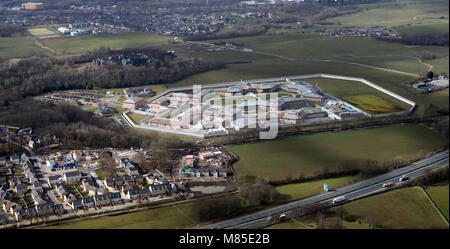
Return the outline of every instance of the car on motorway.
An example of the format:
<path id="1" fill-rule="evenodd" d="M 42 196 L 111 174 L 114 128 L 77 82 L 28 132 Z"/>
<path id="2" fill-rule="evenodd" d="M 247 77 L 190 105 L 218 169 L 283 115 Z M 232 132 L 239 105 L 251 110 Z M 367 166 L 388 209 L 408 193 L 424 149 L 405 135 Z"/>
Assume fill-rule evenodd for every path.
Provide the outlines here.
<path id="1" fill-rule="evenodd" d="M 279 216 L 279 220 L 283 220 L 286 219 L 286 214 L 282 214 Z"/>
<path id="2" fill-rule="evenodd" d="M 390 181 L 385 183 L 382 185 L 384 188 L 390 187 L 394 185 L 394 182 L 393 181 Z"/>
<path id="3" fill-rule="evenodd" d="M 409 179 L 409 176 L 405 175 L 404 175 L 400 177 L 399 180 L 401 182 L 405 181 Z"/>
<path id="4" fill-rule="evenodd" d="M 332 204 L 336 204 L 341 202 L 345 200 L 347 198 L 344 196 L 340 196 L 336 198 L 334 198 L 331 202 Z"/>

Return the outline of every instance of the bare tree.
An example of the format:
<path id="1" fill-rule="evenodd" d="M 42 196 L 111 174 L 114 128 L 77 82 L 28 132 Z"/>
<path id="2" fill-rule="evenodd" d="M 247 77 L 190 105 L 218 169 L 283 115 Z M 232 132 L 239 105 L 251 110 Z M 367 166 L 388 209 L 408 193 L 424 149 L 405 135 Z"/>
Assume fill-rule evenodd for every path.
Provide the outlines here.
<path id="1" fill-rule="evenodd" d="M 132 159 L 132 161 L 138 163 L 141 167 L 145 167 L 146 161 L 146 157 L 144 153 L 145 152 L 138 152 Z"/>

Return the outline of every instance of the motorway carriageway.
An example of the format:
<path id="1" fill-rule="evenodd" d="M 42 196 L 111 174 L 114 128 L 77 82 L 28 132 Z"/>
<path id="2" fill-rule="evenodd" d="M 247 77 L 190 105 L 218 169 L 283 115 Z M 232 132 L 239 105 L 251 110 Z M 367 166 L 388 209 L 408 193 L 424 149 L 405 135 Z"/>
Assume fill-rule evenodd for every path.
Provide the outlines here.
<path id="1" fill-rule="evenodd" d="M 238 228 L 255 228 L 267 226 L 267 218 L 275 214 L 280 214 L 284 213 L 288 218 L 294 208 L 309 205 L 315 203 L 328 202 L 330 206 L 334 206 L 330 201 L 336 197 L 345 196 L 345 200 L 339 204 L 352 200 L 374 194 L 381 191 L 388 189 L 388 188 L 383 187 L 383 183 L 391 181 L 395 184 L 400 183 L 399 178 L 405 174 L 409 177 L 408 181 L 429 171 L 434 170 L 449 164 L 449 152 L 447 149 L 446 151 L 436 154 L 431 157 L 414 163 L 410 165 L 394 171 L 354 184 L 329 192 L 321 194 L 272 208 L 236 218 L 201 227 L 200 229 L 215 229 Z"/>

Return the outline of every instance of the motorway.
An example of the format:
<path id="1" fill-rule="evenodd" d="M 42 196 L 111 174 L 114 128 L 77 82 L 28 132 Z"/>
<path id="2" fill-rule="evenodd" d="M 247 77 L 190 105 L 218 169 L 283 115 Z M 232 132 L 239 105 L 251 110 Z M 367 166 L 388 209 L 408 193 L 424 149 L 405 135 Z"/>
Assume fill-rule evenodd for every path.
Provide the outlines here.
<path id="1" fill-rule="evenodd" d="M 402 168 L 373 178 L 332 191 L 296 201 L 276 207 L 257 212 L 232 219 L 200 227 L 200 229 L 218 229 L 239 228 L 260 228 L 268 225 L 267 220 L 268 216 L 284 214 L 289 218 L 292 214 L 292 210 L 296 208 L 316 203 L 327 203 L 330 207 L 336 205 L 330 202 L 336 197 L 345 196 L 345 200 L 339 204 L 387 190 L 387 188 L 383 187 L 383 183 L 392 181 L 394 185 L 409 181 L 427 172 L 440 168 L 449 164 L 449 150 L 433 155 L 433 156 L 414 163 L 408 166 Z M 400 183 L 399 178 L 404 175 L 408 175 L 409 180 Z"/>

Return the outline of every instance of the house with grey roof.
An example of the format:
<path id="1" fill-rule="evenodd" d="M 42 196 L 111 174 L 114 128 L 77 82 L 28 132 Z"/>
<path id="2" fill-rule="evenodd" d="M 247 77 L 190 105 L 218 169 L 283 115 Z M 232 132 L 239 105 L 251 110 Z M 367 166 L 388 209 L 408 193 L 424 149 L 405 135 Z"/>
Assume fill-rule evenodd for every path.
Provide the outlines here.
<path id="1" fill-rule="evenodd" d="M 9 200 L 13 199 L 12 198 L 12 195 L 8 192 L 1 189 L 0 190 L 0 205 L 2 205 L 4 201 Z"/>
<path id="2" fill-rule="evenodd" d="M 129 175 L 131 176 L 138 175 L 139 173 L 138 168 L 134 166 L 127 168 L 127 170 L 126 170 Z"/>
<path id="3" fill-rule="evenodd" d="M 110 200 L 111 200 L 111 204 L 114 205 L 122 204 L 123 203 L 122 198 L 119 192 L 111 192 L 107 194 Z"/>
<path id="4" fill-rule="evenodd" d="M 24 172 L 25 176 L 27 177 L 29 182 L 32 183 L 37 182 L 38 180 L 35 175 L 30 169 L 26 169 Z"/>
<path id="5" fill-rule="evenodd" d="M 151 193 L 149 189 L 147 188 L 145 188 L 141 190 L 139 196 L 139 198 L 143 199 L 147 199 L 151 197 Z"/>
<path id="6" fill-rule="evenodd" d="M 19 184 L 15 186 L 15 192 L 18 194 L 23 194 L 27 192 L 28 190 L 28 186 L 25 184 Z"/>
<path id="7" fill-rule="evenodd" d="M 128 193 L 126 192 L 130 190 L 133 189 L 133 185 L 126 183 L 121 186 L 121 191 L 124 193 Z"/>
<path id="8" fill-rule="evenodd" d="M 73 172 L 68 172 L 63 175 L 63 178 L 67 185 L 68 184 L 73 184 L 77 183 L 81 181 L 81 175 L 79 171 L 71 171 Z"/>
<path id="9" fill-rule="evenodd" d="M 117 187 L 121 187 L 125 182 L 124 178 L 122 177 L 117 177 L 113 179 L 114 181 L 114 186 Z"/>
<path id="10" fill-rule="evenodd" d="M 95 188 L 95 184 L 96 185 L 91 179 L 83 179 L 82 182 L 82 186 L 84 191 L 87 192 L 88 192 L 90 188 Z"/>
<path id="11" fill-rule="evenodd" d="M 97 195 L 97 192 L 98 188 L 94 186 L 90 186 L 87 192 L 89 192 L 87 193 L 91 196 Z"/>
<path id="12" fill-rule="evenodd" d="M 144 179 L 143 175 L 137 174 L 139 175 L 136 175 L 133 177 L 136 184 L 142 184 L 144 183 Z"/>
<path id="13" fill-rule="evenodd" d="M 103 187 L 99 187 L 97 190 L 97 195 L 101 195 L 109 193 L 108 189 L 107 189 Z"/>
<path id="14" fill-rule="evenodd" d="M 108 195 L 107 194 L 103 194 L 101 195 L 97 195 L 93 197 L 95 204 L 96 207 L 100 207 L 109 206 L 111 205 L 111 201 Z"/>
<path id="15" fill-rule="evenodd" d="M 64 213 L 64 206 L 61 204 L 54 204 L 53 206 L 54 210 L 54 214 L 56 215 L 60 215 Z"/>
<path id="16" fill-rule="evenodd" d="M 213 168 L 210 170 L 211 177 L 212 176 L 214 178 L 218 178 L 218 173 L 217 169 Z"/>
<path id="17" fill-rule="evenodd" d="M 43 203 L 41 204 L 37 204 L 35 207 L 37 216 L 48 216 L 54 214 L 54 205 L 50 203 Z"/>
<path id="18" fill-rule="evenodd" d="M 93 198 L 91 197 L 85 197 L 82 199 L 83 207 L 87 209 L 89 208 L 93 208 L 95 207 L 95 203 Z"/>
<path id="19" fill-rule="evenodd" d="M 76 200 L 77 199 L 76 196 L 71 193 L 66 193 L 63 198 L 66 203 L 70 203 Z"/>
<path id="20" fill-rule="evenodd" d="M 18 210 L 22 209 L 22 206 L 19 204 L 15 202 L 9 200 L 5 200 L 2 204 L 2 207 L 5 212 L 9 212 L 13 214 L 14 214 L 15 211 Z"/>
<path id="21" fill-rule="evenodd" d="M 32 184 L 34 185 L 33 186 L 32 188 L 37 190 L 38 192 L 42 193 L 43 191 L 43 184 L 40 182 L 36 182 Z"/>
<path id="22" fill-rule="evenodd" d="M 220 170 L 219 168 L 219 176 L 222 177 L 227 177 L 227 170 L 225 168 L 221 168 Z"/>
<path id="23" fill-rule="evenodd" d="M 35 189 L 32 189 L 31 191 L 31 195 L 33 200 L 36 205 L 40 204 L 44 204 L 48 202 L 44 199 L 42 197 L 39 192 Z"/>
<path id="24" fill-rule="evenodd" d="M 80 210 L 83 209 L 83 205 L 82 200 L 74 200 L 70 205 L 72 209 L 76 211 L 76 210 Z"/>
<path id="25" fill-rule="evenodd" d="M 13 202 L 11 206 L 10 206 L 8 211 L 12 214 L 14 214 L 16 210 L 21 210 L 22 208 L 23 207 L 19 204 L 14 202 L 14 204 Z"/>
<path id="26" fill-rule="evenodd" d="M 50 186 L 54 186 L 56 184 L 60 181 L 60 175 L 52 175 L 54 176 L 50 176 L 47 178 L 47 182 Z"/>
<path id="27" fill-rule="evenodd" d="M 104 183 L 106 187 L 110 188 L 114 188 L 115 187 L 114 180 L 113 178 L 107 178 L 102 182 Z"/>
<path id="28" fill-rule="evenodd" d="M 56 190 L 60 197 L 63 197 L 67 192 L 68 194 L 68 192 L 64 185 L 62 184 L 57 184 L 56 186 Z"/>
<path id="29" fill-rule="evenodd" d="M 14 214 L 17 221 L 25 220 L 26 219 L 30 219 L 36 217 L 36 209 L 32 207 L 28 208 L 19 210 L 16 210 Z"/>
<path id="30" fill-rule="evenodd" d="M 14 155 L 10 156 L 10 161 L 14 164 L 19 164 L 20 162 L 20 157 L 17 155 Z"/>
<path id="31" fill-rule="evenodd" d="M 157 196 L 160 195 L 165 194 L 167 190 L 165 185 L 163 184 L 154 184 L 149 186 L 149 190 L 151 191 L 151 195 L 153 196 Z"/>
<path id="32" fill-rule="evenodd" d="M 170 193 L 168 194 L 175 192 L 176 190 L 176 185 L 173 183 L 168 183 L 165 185 L 167 192 L 168 193 Z"/>
<path id="33" fill-rule="evenodd" d="M 127 198 L 131 200 L 135 200 L 139 198 L 140 196 L 140 190 L 138 189 L 131 189 L 126 192 L 126 194 Z"/>

